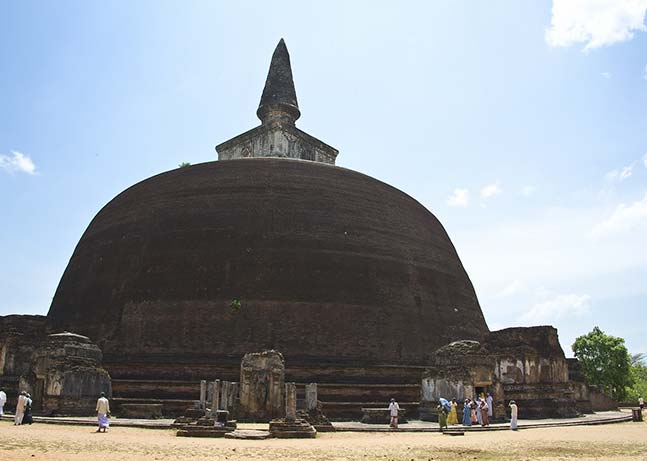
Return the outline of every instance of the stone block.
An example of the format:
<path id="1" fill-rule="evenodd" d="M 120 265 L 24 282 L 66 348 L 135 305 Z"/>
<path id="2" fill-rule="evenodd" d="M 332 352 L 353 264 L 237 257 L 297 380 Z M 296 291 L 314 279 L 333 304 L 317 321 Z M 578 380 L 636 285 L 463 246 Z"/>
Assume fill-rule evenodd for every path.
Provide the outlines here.
<path id="1" fill-rule="evenodd" d="M 240 420 L 264 422 L 284 415 L 284 380 L 285 366 L 282 354 L 272 350 L 259 353 L 250 353 L 245 355 L 241 363 L 240 392 Z"/>

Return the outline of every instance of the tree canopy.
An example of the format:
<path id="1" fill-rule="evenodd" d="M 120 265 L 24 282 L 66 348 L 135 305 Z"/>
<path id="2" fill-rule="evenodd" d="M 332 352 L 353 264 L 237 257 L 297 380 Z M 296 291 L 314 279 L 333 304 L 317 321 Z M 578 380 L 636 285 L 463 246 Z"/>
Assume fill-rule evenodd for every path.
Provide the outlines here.
<path id="1" fill-rule="evenodd" d="M 631 386 L 626 389 L 626 400 L 630 402 L 637 402 L 638 398 L 642 397 L 647 400 L 647 367 L 640 364 L 631 366 L 631 377 L 633 382 Z"/>
<path id="2" fill-rule="evenodd" d="M 183 168 L 191 166 L 191 163 L 187 162 L 183 162 L 178 165 L 178 168 Z"/>
<path id="3" fill-rule="evenodd" d="M 631 358 L 624 343 L 624 339 L 605 334 L 597 325 L 591 332 L 577 338 L 572 346 L 574 354 L 581 363 L 585 374 L 589 383 L 597 386 L 603 391 L 618 399 L 623 399 L 626 395 L 628 386 L 632 385 L 632 368 Z"/>

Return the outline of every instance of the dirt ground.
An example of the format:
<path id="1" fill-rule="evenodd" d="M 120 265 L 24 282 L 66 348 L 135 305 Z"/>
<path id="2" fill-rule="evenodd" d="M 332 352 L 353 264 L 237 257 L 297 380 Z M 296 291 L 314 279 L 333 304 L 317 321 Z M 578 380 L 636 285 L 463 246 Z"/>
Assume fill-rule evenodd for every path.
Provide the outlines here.
<path id="1" fill-rule="evenodd" d="M 30 426 L 14 426 L 8 421 L 1 421 L 0 426 L 0 460 L 136 460 L 194 460 L 207 459 L 236 461 L 241 460 L 396 460 L 400 461 L 421 460 L 591 460 L 595 459 L 624 460 L 647 460 L 647 423 L 626 423 L 598 426 L 586 426 L 472 433 L 456 437 L 433 433 L 323 433 L 313 440 L 246 440 L 178 438 L 173 430 L 163 430 L 128 428 L 112 428 L 107 434 L 98 434 L 90 427 L 37 424 Z"/>

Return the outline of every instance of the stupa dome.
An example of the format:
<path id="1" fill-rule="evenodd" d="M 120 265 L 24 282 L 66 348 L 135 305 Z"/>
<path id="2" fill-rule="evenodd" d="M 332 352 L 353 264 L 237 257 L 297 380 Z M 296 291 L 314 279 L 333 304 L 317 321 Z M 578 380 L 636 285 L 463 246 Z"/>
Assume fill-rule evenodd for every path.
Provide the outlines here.
<path id="1" fill-rule="evenodd" d="M 487 329 L 474 289 L 445 230 L 437 219 L 414 199 L 385 183 L 347 169 L 316 162 L 270 158 L 256 158 L 204 163 L 163 173 L 132 186 L 107 204 L 94 218 L 78 244 L 57 289 L 47 318 L 51 325 L 86 335 L 100 344 L 106 357 L 166 356 L 181 360 L 199 356 L 209 360 L 227 357 L 240 359 L 245 353 L 272 348 L 282 352 L 288 363 L 300 363 L 350 360 L 365 363 L 423 363 L 436 348 L 458 339 L 480 339 Z"/>

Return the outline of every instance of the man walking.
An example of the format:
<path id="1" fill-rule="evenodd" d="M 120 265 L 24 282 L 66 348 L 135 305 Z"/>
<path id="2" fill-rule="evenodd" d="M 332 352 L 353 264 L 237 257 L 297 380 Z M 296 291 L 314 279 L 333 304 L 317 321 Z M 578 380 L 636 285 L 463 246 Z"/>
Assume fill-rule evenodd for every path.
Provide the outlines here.
<path id="1" fill-rule="evenodd" d="M 6 394 L 3 388 L 0 388 L 0 418 L 2 418 L 3 414 L 3 409 L 6 402 L 7 398 Z"/>
<path id="2" fill-rule="evenodd" d="M 110 413 L 109 402 L 105 396 L 105 392 L 101 392 L 99 399 L 97 401 L 96 409 L 98 416 L 98 424 L 99 426 L 96 432 L 105 432 L 109 426 L 109 417 Z"/>
<path id="3" fill-rule="evenodd" d="M 389 406 L 389 411 L 391 419 L 390 422 L 390 427 L 393 428 L 398 428 L 398 416 L 400 408 L 398 404 L 394 398 L 391 398 Z"/>

